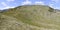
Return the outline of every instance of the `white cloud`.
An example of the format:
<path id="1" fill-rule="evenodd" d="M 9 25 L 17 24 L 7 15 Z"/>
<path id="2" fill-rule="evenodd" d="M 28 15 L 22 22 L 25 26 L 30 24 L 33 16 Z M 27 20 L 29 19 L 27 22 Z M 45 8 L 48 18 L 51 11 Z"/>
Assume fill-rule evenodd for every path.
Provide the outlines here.
<path id="1" fill-rule="evenodd" d="M 7 0 L 5 1 L 11 2 L 12 1 L 16 1 L 14 0 Z"/>
<path id="2" fill-rule="evenodd" d="M 55 9 L 59 9 L 60 7 L 53 6 L 56 4 L 49 4 L 49 6 Z"/>
<path id="3" fill-rule="evenodd" d="M 6 7 L 3 9 L 13 8 L 15 7 L 6 6 L 8 7 Z"/>
<path id="4" fill-rule="evenodd" d="M 0 9 L 2 10 L 4 9 L 15 8 L 12 6 L 13 7 L 7 6 L 3 8 Z"/>
<path id="5" fill-rule="evenodd" d="M 14 6 L 11 7 L 6 4 L 5 2 L 1 2 L 2 6 L 3 6 L 5 7 L 0 9 L 2 10 L 5 9 L 14 8 Z"/>
<path id="6" fill-rule="evenodd" d="M 20 5 L 28 5 L 32 4 L 32 2 L 28 0 L 27 0 L 21 3 L 23 4 Z"/>
<path id="7" fill-rule="evenodd" d="M 45 5 L 45 3 L 41 1 L 38 1 L 34 3 L 37 5 Z"/>
<path id="8" fill-rule="evenodd" d="M 58 3 L 60 1 L 58 0 L 50 0 L 53 2 Z"/>
<path id="9" fill-rule="evenodd" d="M 54 4 L 49 4 L 50 7 L 53 7 Z"/>
<path id="10" fill-rule="evenodd" d="M 53 1 L 48 4 L 48 5 L 53 8 L 56 9 L 58 7 L 54 6 L 60 1 L 58 0 L 50 0 Z"/>
<path id="11" fill-rule="evenodd" d="M 6 6 L 8 5 L 4 2 L 2 2 L 0 3 L 4 6 Z"/>

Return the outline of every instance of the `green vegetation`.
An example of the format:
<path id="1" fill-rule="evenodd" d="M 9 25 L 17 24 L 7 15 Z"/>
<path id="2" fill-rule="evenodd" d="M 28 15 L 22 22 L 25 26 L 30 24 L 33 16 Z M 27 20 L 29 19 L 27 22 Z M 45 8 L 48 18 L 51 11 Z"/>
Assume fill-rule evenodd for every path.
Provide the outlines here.
<path id="1" fill-rule="evenodd" d="M 11 30 L 12 29 L 12 30 L 54 30 L 57 29 L 57 30 L 60 30 L 60 27 L 59 27 L 60 26 L 60 14 L 56 12 L 56 13 L 53 13 L 54 12 L 54 9 L 48 6 L 44 6 L 44 5 L 30 5 L 30 6 L 19 6 L 20 7 L 12 8 L 12 9 L 8 9 L 9 10 L 0 14 L 0 21 L 2 21 L 3 20 L 3 22 L 1 23 L 1 26 L 3 26 L 3 27 L 0 27 L 1 29 L 0 30 L 4 30 L 4 26 L 6 28 L 5 30 Z M 1 20 L 1 17 L 4 18 Z M 3 19 L 4 19 L 4 20 Z M 6 26 L 6 27 L 5 26 Z M 8 28 L 7 27 L 8 27 Z"/>

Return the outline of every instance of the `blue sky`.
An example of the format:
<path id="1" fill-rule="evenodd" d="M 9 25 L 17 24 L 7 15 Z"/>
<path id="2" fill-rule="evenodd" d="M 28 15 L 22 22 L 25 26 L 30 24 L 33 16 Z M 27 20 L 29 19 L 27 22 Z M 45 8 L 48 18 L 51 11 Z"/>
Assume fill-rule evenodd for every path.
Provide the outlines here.
<path id="1" fill-rule="evenodd" d="M 47 5 L 51 7 L 56 9 L 60 9 L 60 0 L 0 0 L 0 9 L 5 9 L 12 8 L 23 5 L 31 5 L 33 4 L 38 5 Z"/>

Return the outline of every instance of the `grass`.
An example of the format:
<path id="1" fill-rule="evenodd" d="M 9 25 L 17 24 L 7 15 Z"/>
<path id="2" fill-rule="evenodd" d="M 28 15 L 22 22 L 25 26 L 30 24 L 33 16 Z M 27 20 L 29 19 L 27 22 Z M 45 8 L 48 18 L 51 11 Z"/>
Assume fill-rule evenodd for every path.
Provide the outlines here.
<path id="1" fill-rule="evenodd" d="M 53 26 L 50 26 L 49 24 L 52 24 L 53 25 L 53 24 L 56 25 L 60 23 L 54 20 L 56 20 L 56 18 L 60 18 L 60 17 L 54 17 L 53 19 L 52 17 L 55 15 L 54 13 L 51 14 L 49 14 L 50 12 L 48 11 L 53 10 L 53 9 L 50 8 L 50 7 L 47 7 L 47 6 L 22 6 L 22 7 L 19 7 L 14 9 L 10 9 L 9 11 L 3 13 L 3 15 L 10 16 L 16 18 L 16 19 L 19 19 L 17 21 L 21 21 L 26 24 L 33 25 L 33 26 L 37 26 L 37 27 L 52 28 L 54 27 L 54 28 L 58 28 Z M 59 29 L 60 27 L 58 27 Z M 53 12 L 53 11 L 50 11 Z M 48 16 L 47 15 L 48 14 Z M 49 17 L 51 17 L 49 18 Z M 44 25 L 44 24 L 46 24 Z M 54 14 L 54 15 L 53 14 Z M 57 15 L 56 15 L 57 16 Z M 59 21 L 59 20 L 58 21 Z M 59 25 L 58 25 L 59 26 Z"/>

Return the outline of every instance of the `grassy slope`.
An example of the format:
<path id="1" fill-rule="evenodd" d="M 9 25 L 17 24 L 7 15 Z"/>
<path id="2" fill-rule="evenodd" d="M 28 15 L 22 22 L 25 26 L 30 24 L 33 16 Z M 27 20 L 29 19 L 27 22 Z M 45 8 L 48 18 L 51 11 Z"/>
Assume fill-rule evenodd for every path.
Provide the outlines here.
<path id="1" fill-rule="evenodd" d="M 59 13 L 50 12 L 49 10 L 51 10 L 51 8 L 47 6 L 37 5 L 33 5 L 35 6 L 25 6 L 17 7 L 13 9 L 9 9 L 7 12 L 1 13 L 4 15 L 12 17 L 17 19 L 17 21 L 20 21 L 26 24 L 27 24 L 39 27 L 39 28 L 43 28 L 45 30 L 47 29 L 48 30 L 48 29 L 55 30 L 55 29 L 60 30 L 60 26 L 59 28 L 60 24 L 60 19 L 59 15 L 60 15 Z M 53 9 L 52 8 L 52 10 L 53 10 Z"/>

